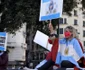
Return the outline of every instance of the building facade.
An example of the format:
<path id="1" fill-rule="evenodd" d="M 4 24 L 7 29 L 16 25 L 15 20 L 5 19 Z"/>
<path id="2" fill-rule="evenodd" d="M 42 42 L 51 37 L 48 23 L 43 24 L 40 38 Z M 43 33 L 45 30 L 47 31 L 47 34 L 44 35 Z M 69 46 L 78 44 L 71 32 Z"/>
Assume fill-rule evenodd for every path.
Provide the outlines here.
<path id="1" fill-rule="evenodd" d="M 15 34 L 9 34 L 8 32 L 8 34 L 7 38 L 8 36 L 7 41 L 7 47 L 9 51 L 8 55 L 9 57 L 9 65 L 18 65 L 22 64 L 22 66 L 25 62 L 26 58 L 26 50 L 27 46 L 26 41 L 26 24 L 24 23 L 22 27 L 22 29 L 21 27 L 18 31 L 17 30 Z"/>

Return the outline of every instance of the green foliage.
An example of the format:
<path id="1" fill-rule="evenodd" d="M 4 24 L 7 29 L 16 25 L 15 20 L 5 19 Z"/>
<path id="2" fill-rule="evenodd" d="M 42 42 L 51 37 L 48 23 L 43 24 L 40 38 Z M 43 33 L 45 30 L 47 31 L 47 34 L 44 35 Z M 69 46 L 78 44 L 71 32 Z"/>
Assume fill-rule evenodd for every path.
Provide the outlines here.
<path id="1" fill-rule="evenodd" d="M 37 1 L 33 0 L 1 0 L 1 7 L 2 7 L 0 12 L 2 12 L 3 13 L 1 17 L 0 27 L 0 31 L 3 31 L 5 28 L 6 31 L 14 33 L 15 31 L 21 27 L 24 22 L 28 23 L 27 24 L 28 29 L 32 29 L 32 28 L 36 30 L 38 29 L 42 31 L 46 29 L 47 25 L 47 23 L 43 22 L 39 22 L 39 18 L 40 6 L 40 0 L 35 0 Z M 76 0 L 64 0 L 63 9 L 63 11 L 70 15 L 71 15 L 70 10 L 71 12 L 73 8 L 77 7 L 77 3 Z M 82 1 L 84 7 L 85 3 L 84 5 L 85 1 L 83 0 Z"/>
<path id="2" fill-rule="evenodd" d="M 2 13 L 3 13 L 1 17 L 0 29 L 1 27 L 4 31 L 5 28 L 6 31 L 14 33 L 14 32 L 22 26 L 22 24 L 24 17 L 22 16 L 24 16 L 22 12 L 19 10 L 20 8 L 19 9 L 16 3 L 18 1 L 14 0 L 2 0 L 1 5 L 2 3 L 2 8 L 4 8 Z"/>
<path id="3" fill-rule="evenodd" d="M 81 2 L 84 10 L 85 8 L 85 0 L 81 0 L 83 1 Z"/>
<path id="4" fill-rule="evenodd" d="M 40 22 L 38 21 L 39 17 L 39 12 L 40 4 L 40 0 L 35 0 L 37 1 L 33 0 L 28 1 L 30 0 L 1 0 L 1 4 L 2 8 L 1 10 L 3 10 L 1 12 L 3 13 L 1 17 L 0 29 L 2 32 L 5 28 L 6 31 L 14 33 L 15 31 L 21 27 L 24 22 L 28 22 L 27 23 L 29 27 L 29 30 L 33 24 L 36 28 L 37 25 L 40 25 Z"/>
<path id="5" fill-rule="evenodd" d="M 65 12 L 69 15 L 71 15 L 71 13 L 70 13 L 76 6 L 77 8 L 77 4 L 76 0 L 64 0 L 63 3 L 63 12 Z"/>

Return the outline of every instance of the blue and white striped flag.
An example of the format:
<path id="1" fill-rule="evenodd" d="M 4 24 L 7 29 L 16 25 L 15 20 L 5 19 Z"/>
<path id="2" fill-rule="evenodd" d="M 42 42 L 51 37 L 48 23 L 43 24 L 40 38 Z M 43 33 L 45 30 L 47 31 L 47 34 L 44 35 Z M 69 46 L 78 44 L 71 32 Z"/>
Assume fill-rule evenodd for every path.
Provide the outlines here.
<path id="1" fill-rule="evenodd" d="M 59 47 L 56 59 L 56 64 L 59 64 L 60 66 L 60 64 L 63 60 L 67 60 L 74 64 L 75 65 L 79 68 L 80 68 L 80 67 L 77 62 L 80 58 L 84 57 L 84 55 L 82 51 L 79 43 L 77 39 L 73 38 L 72 40 L 68 41 L 67 42 L 65 38 L 59 41 Z"/>

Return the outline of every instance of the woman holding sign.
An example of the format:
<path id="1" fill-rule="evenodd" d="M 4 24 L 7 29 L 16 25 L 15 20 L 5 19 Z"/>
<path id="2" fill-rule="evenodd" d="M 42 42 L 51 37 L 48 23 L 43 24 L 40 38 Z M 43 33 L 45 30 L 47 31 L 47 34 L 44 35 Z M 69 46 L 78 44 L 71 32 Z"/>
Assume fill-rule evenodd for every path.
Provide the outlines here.
<path id="1" fill-rule="evenodd" d="M 48 41 L 50 43 L 54 45 L 53 46 L 51 52 L 48 53 L 46 59 L 41 62 L 39 62 L 41 63 L 37 65 L 35 70 L 37 69 L 40 70 L 46 70 L 50 68 L 51 66 L 55 64 L 56 56 L 56 55 L 58 48 L 58 38 L 55 37 L 58 35 L 54 34 L 55 30 L 53 30 L 53 27 L 50 22 L 49 27 L 50 33 L 50 37 Z M 25 67 L 24 70 L 33 70 L 31 69 L 30 69 Z M 55 43 L 53 43 L 53 42 L 54 42 Z M 56 53 L 55 54 L 55 52 L 56 52 Z"/>
<path id="2" fill-rule="evenodd" d="M 76 31 L 72 26 L 69 26 L 65 28 L 65 33 L 64 31 L 65 38 L 64 38 L 60 40 L 58 40 L 58 37 L 57 39 L 55 33 L 54 35 L 55 31 L 54 32 L 53 27 L 51 23 L 49 25 L 50 33 L 51 33 L 50 37 L 49 42 L 53 44 L 53 46 L 51 52 L 49 53 L 49 57 L 45 59 L 47 59 L 47 60 L 42 66 L 36 69 L 26 69 L 29 70 L 48 70 L 51 66 L 56 64 L 59 68 L 57 69 L 62 68 L 75 68 L 73 67 L 81 68 L 79 65 L 80 62 L 82 62 L 81 59 L 83 58 L 84 60 L 83 55 L 84 57 L 82 50 L 78 41 L 75 37 L 77 36 L 75 36 L 76 34 L 75 30 Z"/>

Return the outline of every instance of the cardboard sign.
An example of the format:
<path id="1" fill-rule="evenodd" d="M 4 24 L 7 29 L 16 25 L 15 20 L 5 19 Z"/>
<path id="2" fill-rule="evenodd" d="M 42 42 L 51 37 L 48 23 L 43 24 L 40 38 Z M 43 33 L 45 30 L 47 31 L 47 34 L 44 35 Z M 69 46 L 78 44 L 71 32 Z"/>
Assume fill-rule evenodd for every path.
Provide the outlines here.
<path id="1" fill-rule="evenodd" d="M 37 31 L 35 37 L 34 38 L 34 42 L 38 44 L 44 48 L 50 51 L 51 51 L 52 45 L 48 43 L 48 41 L 49 37 L 45 34 L 39 31 Z"/>

